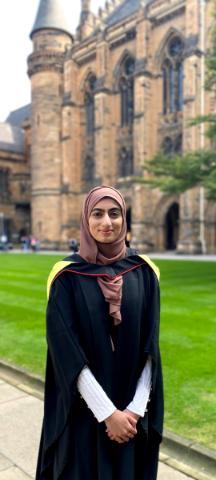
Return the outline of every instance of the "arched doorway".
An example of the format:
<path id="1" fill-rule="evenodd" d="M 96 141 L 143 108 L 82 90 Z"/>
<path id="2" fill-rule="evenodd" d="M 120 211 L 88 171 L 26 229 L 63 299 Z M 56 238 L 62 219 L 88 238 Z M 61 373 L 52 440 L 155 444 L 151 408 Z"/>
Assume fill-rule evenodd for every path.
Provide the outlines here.
<path id="1" fill-rule="evenodd" d="M 175 250 L 177 246 L 179 234 L 179 204 L 177 203 L 173 203 L 169 208 L 166 214 L 165 219 L 165 249 L 168 250 Z"/>

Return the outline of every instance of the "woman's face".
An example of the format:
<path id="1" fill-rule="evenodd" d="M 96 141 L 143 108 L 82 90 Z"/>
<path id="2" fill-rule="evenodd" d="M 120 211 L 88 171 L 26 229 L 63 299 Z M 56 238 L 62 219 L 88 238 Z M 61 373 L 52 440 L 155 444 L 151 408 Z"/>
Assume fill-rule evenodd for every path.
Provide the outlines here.
<path id="1" fill-rule="evenodd" d="M 103 243 L 111 243 L 115 241 L 119 236 L 122 229 L 123 221 L 121 209 L 117 202 L 107 197 L 99 201 L 94 207 L 91 212 L 89 219 L 89 228 L 91 236 L 98 242 Z"/>

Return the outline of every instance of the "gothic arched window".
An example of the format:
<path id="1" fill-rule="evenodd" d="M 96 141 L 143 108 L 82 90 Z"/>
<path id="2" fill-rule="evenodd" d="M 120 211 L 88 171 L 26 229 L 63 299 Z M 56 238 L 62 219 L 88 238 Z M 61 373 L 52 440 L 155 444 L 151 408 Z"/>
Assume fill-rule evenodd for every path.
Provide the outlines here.
<path id="1" fill-rule="evenodd" d="M 166 114 L 167 112 L 167 99 L 168 77 L 168 73 L 167 69 L 164 64 L 162 69 L 163 81 L 163 114 Z"/>
<path id="2" fill-rule="evenodd" d="M 134 107 L 134 76 L 133 78 L 135 67 L 135 62 L 133 58 L 128 57 L 122 65 L 120 82 L 119 83 L 121 102 L 121 125 L 122 127 L 133 123 Z"/>
<path id="3" fill-rule="evenodd" d="M 174 145 L 174 152 L 178 154 L 181 154 L 182 152 L 182 134 L 180 134 L 176 139 Z"/>
<path id="4" fill-rule="evenodd" d="M 166 137 L 163 142 L 162 145 L 162 150 L 164 154 L 171 154 L 173 151 L 173 142 L 171 138 L 170 137 Z"/>
<path id="5" fill-rule="evenodd" d="M 94 96 L 96 85 L 96 79 L 95 75 L 91 74 L 87 79 L 85 85 L 84 103 L 85 107 L 86 127 L 86 133 L 87 135 L 91 135 L 94 131 L 95 119 L 95 107 Z"/>
<path id="6" fill-rule="evenodd" d="M 177 82 L 177 86 L 176 103 L 176 109 L 179 111 L 181 111 L 183 107 L 183 65 L 182 63 L 178 63 L 176 67 Z"/>
<path id="7" fill-rule="evenodd" d="M 175 79 L 174 68 L 173 64 L 170 64 L 169 67 L 169 88 L 170 106 L 170 112 L 174 112 L 175 110 Z"/>
<path id="8" fill-rule="evenodd" d="M 163 91 L 163 114 L 181 111 L 183 107 L 183 54 L 184 46 L 183 42 L 180 37 L 175 36 L 171 39 L 166 48 L 164 61 L 162 65 Z"/>
<path id="9" fill-rule="evenodd" d="M 121 124 L 122 126 L 128 123 L 128 93 L 127 82 L 125 78 L 123 78 L 120 80 L 120 84 L 121 102 Z"/>
<path id="10" fill-rule="evenodd" d="M 94 177 L 94 169 L 95 167 L 93 158 L 89 155 L 87 155 L 85 159 L 83 173 L 83 179 L 85 182 L 89 182 L 93 181 Z"/>
<path id="11" fill-rule="evenodd" d="M 127 149 L 124 147 L 120 149 L 119 156 L 119 176 L 122 177 L 128 176 L 132 175 L 133 171 L 133 156 L 132 151 Z"/>
<path id="12" fill-rule="evenodd" d="M 8 198 L 9 194 L 9 169 L 0 169 L 0 199 L 2 200 Z"/>
<path id="13" fill-rule="evenodd" d="M 177 154 L 181 154 L 182 152 L 182 134 L 179 134 L 176 138 L 172 139 L 171 137 L 165 137 L 162 143 L 162 152 L 167 155 L 176 153 Z"/>

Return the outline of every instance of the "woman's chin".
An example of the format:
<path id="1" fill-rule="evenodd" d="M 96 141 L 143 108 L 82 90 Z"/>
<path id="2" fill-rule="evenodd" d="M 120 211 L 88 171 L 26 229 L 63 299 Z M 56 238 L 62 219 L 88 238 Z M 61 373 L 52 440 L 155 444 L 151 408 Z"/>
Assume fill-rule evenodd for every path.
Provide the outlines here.
<path id="1" fill-rule="evenodd" d="M 96 243 L 104 244 L 108 244 L 113 243 L 114 240 L 109 238 L 104 238 L 96 241 L 98 242 Z"/>

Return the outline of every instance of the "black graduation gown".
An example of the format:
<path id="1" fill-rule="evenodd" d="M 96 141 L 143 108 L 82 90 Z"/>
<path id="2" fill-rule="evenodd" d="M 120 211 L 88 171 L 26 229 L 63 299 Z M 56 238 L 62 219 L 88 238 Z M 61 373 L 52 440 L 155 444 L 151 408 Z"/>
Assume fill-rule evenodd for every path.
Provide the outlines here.
<path id="1" fill-rule="evenodd" d="M 159 347 L 159 316 L 160 308 L 158 279 L 151 267 L 137 255 L 128 250 L 128 257 L 111 265 L 106 266 L 89 264 L 76 254 L 66 259 L 77 262 L 64 268 L 55 278 L 53 282 L 47 308 L 47 342 L 48 346 L 45 385 L 44 416 L 36 476 L 36 480 L 156 480 L 159 446 L 162 436 L 163 414 L 163 392 L 161 366 Z M 110 440 L 105 431 L 105 422 L 99 424 L 77 390 L 77 379 L 84 365 L 88 365 L 98 381 L 118 409 L 124 410 L 132 399 L 135 393 L 137 381 L 144 367 L 148 355 L 152 355 L 152 387 L 147 414 L 137 422 L 138 434 L 127 443 L 119 444 Z M 97 281 L 97 275 L 108 275 L 113 276 L 123 273 L 123 286 L 121 311 L 122 323 L 114 327 L 108 312 L 108 307 Z M 115 345 L 113 352 L 110 335 Z"/>

